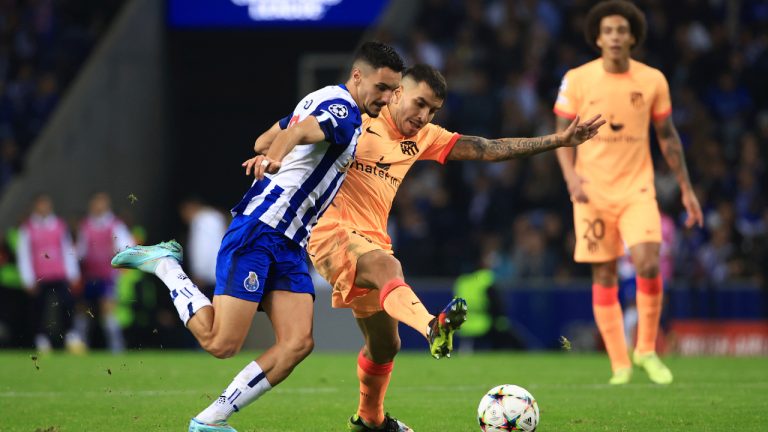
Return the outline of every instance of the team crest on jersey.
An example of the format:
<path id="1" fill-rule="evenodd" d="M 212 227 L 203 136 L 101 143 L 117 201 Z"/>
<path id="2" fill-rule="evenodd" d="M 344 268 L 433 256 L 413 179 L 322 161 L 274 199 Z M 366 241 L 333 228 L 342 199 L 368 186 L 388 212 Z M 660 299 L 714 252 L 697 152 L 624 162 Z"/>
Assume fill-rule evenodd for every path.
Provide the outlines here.
<path id="1" fill-rule="evenodd" d="M 416 142 L 412 141 L 401 141 L 400 144 L 401 149 L 402 153 L 409 156 L 413 156 L 417 154 L 419 151 Z"/>
<path id="2" fill-rule="evenodd" d="M 639 109 L 643 108 L 644 104 L 643 94 L 640 92 L 631 92 L 630 97 L 631 104 L 632 104 L 634 108 Z"/>
<path id="3" fill-rule="evenodd" d="M 331 114 L 340 119 L 345 118 L 348 116 L 348 110 L 346 106 L 341 104 L 331 104 L 328 109 Z"/>
<path id="4" fill-rule="evenodd" d="M 259 282 L 258 277 L 256 273 L 252 271 L 250 271 L 247 277 L 244 279 L 243 284 L 245 289 L 250 292 L 254 292 L 258 290 L 259 286 Z"/>

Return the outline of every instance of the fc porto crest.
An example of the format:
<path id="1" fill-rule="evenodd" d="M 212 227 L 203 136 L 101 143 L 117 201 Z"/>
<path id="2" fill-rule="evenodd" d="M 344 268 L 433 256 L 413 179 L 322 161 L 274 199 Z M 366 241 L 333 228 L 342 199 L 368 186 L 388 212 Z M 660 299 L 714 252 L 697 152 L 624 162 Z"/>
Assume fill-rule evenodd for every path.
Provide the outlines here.
<path id="1" fill-rule="evenodd" d="M 252 271 L 250 271 L 247 277 L 244 279 L 243 284 L 245 289 L 250 292 L 254 292 L 258 290 L 259 286 L 259 282 L 258 277 L 256 273 Z"/>
<path id="2" fill-rule="evenodd" d="M 413 156 L 417 154 L 419 150 L 415 141 L 401 141 L 400 144 L 401 149 L 402 153 L 409 156 Z"/>
<path id="3" fill-rule="evenodd" d="M 644 105 L 644 100 L 642 92 L 633 91 L 630 95 L 630 101 L 633 107 L 637 109 L 642 109 Z"/>

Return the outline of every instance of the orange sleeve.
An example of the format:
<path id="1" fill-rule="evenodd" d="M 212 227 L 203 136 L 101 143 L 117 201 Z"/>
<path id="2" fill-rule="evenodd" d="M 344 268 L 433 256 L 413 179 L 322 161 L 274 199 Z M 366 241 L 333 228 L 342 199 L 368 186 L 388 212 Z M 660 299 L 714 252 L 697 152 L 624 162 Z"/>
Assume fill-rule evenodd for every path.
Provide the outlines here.
<path id="1" fill-rule="evenodd" d="M 660 71 L 657 76 L 656 92 L 651 112 L 653 120 L 656 121 L 663 119 L 670 115 L 672 111 L 671 99 L 669 87 L 667 80 Z"/>
<path id="2" fill-rule="evenodd" d="M 419 157 L 419 160 L 434 160 L 442 164 L 444 164 L 456 142 L 461 136 L 460 134 L 448 131 L 442 127 L 432 124 L 428 124 L 419 134 L 418 144 L 427 146 Z"/>
<path id="3" fill-rule="evenodd" d="M 577 92 L 578 83 L 572 71 L 568 71 L 562 79 L 558 94 L 553 110 L 556 115 L 565 118 L 572 119 L 577 116 L 579 104 L 578 90 Z"/>

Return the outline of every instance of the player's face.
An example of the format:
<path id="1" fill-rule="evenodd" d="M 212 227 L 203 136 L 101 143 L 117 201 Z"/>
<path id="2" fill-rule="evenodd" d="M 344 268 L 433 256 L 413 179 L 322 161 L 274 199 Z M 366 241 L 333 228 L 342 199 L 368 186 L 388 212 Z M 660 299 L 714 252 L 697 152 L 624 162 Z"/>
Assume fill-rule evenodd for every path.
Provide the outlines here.
<path id="1" fill-rule="evenodd" d="M 613 15 L 602 18 L 600 25 L 600 30 L 596 44 L 601 48 L 603 57 L 610 60 L 620 60 L 629 58 L 632 47 L 635 43 L 635 39 L 631 32 L 630 25 L 627 19 L 619 15 Z"/>
<path id="2" fill-rule="evenodd" d="M 400 85 L 401 73 L 385 67 L 377 69 L 368 67 L 363 67 L 359 72 L 360 74 L 358 88 L 358 95 L 363 104 L 362 108 L 365 113 L 374 118 L 378 116 L 382 108 L 387 105 L 392 97 L 394 90 Z"/>
<path id="3" fill-rule="evenodd" d="M 395 93 L 391 107 L 392 111 L 393 119 L 400 132 L 407 137 L 415 135 L 432 120 L 439 109 L 442 108 L 444 101 L 435 96 L 434 92 L 425 81 L 417 83 L 407 77 L 399 89 Z"/>

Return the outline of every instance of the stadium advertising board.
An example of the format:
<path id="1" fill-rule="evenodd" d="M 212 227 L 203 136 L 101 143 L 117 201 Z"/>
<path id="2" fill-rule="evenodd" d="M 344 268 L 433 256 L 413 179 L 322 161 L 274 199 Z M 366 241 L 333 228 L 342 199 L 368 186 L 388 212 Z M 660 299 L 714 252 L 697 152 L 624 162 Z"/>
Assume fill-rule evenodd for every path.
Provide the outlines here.
<path id="1" fill-rule="evenodd" d="M 209 28 L 270 28 L 291 27 L 298 28 L 305 27 L 328 28 L 360 28 L 369 26 L 377 20 L 387 3 L 387 0 L 368 0 L 364 1 L 354 0 L 168 0 L 167 20 L 170 27 L 182 29 Z"/>

